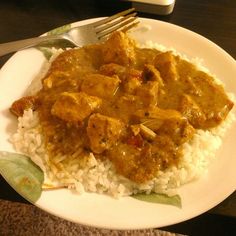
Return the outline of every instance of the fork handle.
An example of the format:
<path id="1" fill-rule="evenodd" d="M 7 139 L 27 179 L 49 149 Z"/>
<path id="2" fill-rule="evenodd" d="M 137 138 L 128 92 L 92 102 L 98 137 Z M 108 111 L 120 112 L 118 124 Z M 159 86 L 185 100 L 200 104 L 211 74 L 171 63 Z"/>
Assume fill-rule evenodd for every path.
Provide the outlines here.
<path id="1" fill-rule="evenodd" d="M 48 36 L 45 36 L 32 38 L 21 40 L 11 42 L 0 44 L 0 56 L 6 55 L 6 54 L 18 51 L 19 50 L 21 50 L 44 42 L 50 40 L 52 40 L 60 39 L 64 38 L 59 35 L 52 35 Z"/>

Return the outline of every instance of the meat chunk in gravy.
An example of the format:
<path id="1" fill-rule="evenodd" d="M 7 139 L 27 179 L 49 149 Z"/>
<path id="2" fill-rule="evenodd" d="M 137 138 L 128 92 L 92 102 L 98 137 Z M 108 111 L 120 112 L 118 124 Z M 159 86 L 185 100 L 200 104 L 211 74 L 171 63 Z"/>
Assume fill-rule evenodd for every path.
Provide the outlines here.
<path id="1" fill-rule="evenodd" d="M 10 111 L 15 115 L 18 117 L 21 116 L 23 116 L 25 110 L 32 109 L 32 110 L 36 110 L 38 108 L 39 102 L 38 98 L 35 96 L 25 96 L 27 97 L 23 97 L 18 100 L 15 101 L 11 106 Z"/>
<path id="2" fill-rule="evenodd" d="M 155 57 L 154 63 L 155 67 L 160 71 L 161 76 L 164 80 L 165 81 L 174 81 L 178 79 L 178 72 L 176 66 L 176 62 L 175 58 L 171 52 L 165 52 L 163 53 L 157 54 L 156 59 Z"/>
<path id="3" fill-rule="evenodd" d="M 119 120 L 114 118 L 102 115 L 98 113 L 94 113 L 96 114 L 91 115 L 88 122 L 87 130 L 87 134 L 89 138 L 91 150 L 95 153 L 101 153 L 110 148 L 117 142 L 121 135 L 124 128 L 124 124 Z"/>
<path id="4" fill-rule="evenodd" d="M 227 115 L 232 108 L 233 107 L 233 103 L 228 97 L 224 90 L 223 86 L 218 84 L 214 82 L 214 78 L 208 75 L 204 72 L 198 71 L 192 77 L 194 81 L 197 85 L 201 92 L 201 96 L 195 95 L 191 95 L 192 98 L 200 108 L 202 111 L 206 118 L 205 122 L 202 124 L 201 128 L 206 129 L 214 127 L 221 123 L 223 121 L 224 121 Z"/>
<path id="5" fill-rule="evenodd" d="M 148 81 L 148 82 L 141 85 L 136 88 L 136 92 L 135 93 L 142 102 L 143 100 L 143 104 L 146 106 L 153 106 L 157 105 L 158 97 L 159 87 L 159 83 L 156 81 Z"/>
<path id="6" fill-rule="evenodd" d="M 114 63 L 126 66 L 131 65 L 134 63 L 135 57 L 135 42 L 124 34 L 119 32 L 115 32 L 104 44 L 102 48 L 103 59 L 104 63 Z"/>
<path id="7" fill-rule="evenodd" d="M 159 96 L 157 106 L 164 109 L 174 109 L 182 112 L 187 119 L 191 118 L 190 123 L 191 121 L 195 128 L 206 129 L 214 127 L 220 124 L 226 117 L 233 106 L 233 102 L 228 97 L 225 92 L 223 87 L 215 82 L 213 77 L 204 72 L 199 70 L 196 66 L 187 61 L 182 59 L 178 56 L 173 55 L 170 51 L 163 53 L 159 53 L 154 60 L 155 67 L 159 70 L 164 83 L 164 85 Z M 187 113 L 192 115 L 186 115 Z"/>
<path id="8" fill-rule="evenodd" d="M 143 70 L 143 77 L 145 81 L 157 81 L 159 82 L 162 87 L 163 85 L 163 83 L 162 78 L 159 71 L 156 69 L 154 65 L 150 64 L 145 64 Z"/>
<path id="9" fill-rule="evenodd" d="M 51 111 L 52 115 L 56 116 L 61 119 L 67 122 L 80 122 L 84 120 L 87 117 L 101 105 L 102 101 L 100 98 L 92 96 L 87 95 L 86 93 L 82 92 L 75 93 L 63 92 L 63 93 L 59 95 L 58 99 L 56 101 L 53 105 Z"/>
<path id="10" fill-rule="evenodd" d="M 91 74 L 86 76 L 81 86 L 81 90 L 91 95 L 96 96 L 103 98 L 110 98 L 114 96 L 118 88 L 120 81 L 118 77 L 116 76 L 112 77 L 99 74 Z"/>
<path id="11" fill-rule="evenodd" d="M 227 116 L 234 103 L 229 99 L 222 86 L 216 83 L 211 76 L 199 70 L 196 66 L 174 54 L 170 51 L 166 52 L 161 52 L 155 49 L 141 48 L 137 47 L 134 41 L 122 32 L 115 32 L 108 40 L 102 43 L 87 46 L 76 49 L 67 50 L 59 55 L 53 62 L 46 76 L 42 79 L 43 87 L 34 97 L 23 98 L 12 104 L 11 111 L 18 116 L 22 115 L 24 110 L 31 108 L 37 110 L 45 139 L 50 161 L 55 155 L 72 156 L 79 150 L 94 153 L 96 158 L 102 157 L 110 160 L 118 173 L 138 183 L 144 183 L 154 177 L 158 171 L 178 165 L 183 155 L 182 150 L 183 144 L 191 140 L 197 129 L 208 129 L 218 126 Z"/>
<path id="12" fill-rule="evenodd" d="M 177 145 L 180 145 L 190 140 L 195 132 L 195 130 L 185 117 L 182 116 L 181 113 L 175 110 L 163 110 L 156 107 L 155 108 L 147 110 L 147 109 L 142 110 L 138 110 L 135 114 L 136 118 L 140 122 L 152 130 L 156 132 L 157 136 L 160 135 L 169 136 L 173 142 Z"/>
<path id="13" fill-rule="evenodd" d="M 190 123 L 191 124 L 196 128 L 202 128 L 206 120 L 206 116 L 198 104 L 192 99 L 191 95 L 184 94 L 182 97 L 182 100 L 181 98 L 179 106 L 179 110 L 183 115 L 183 116 L 187 118 Z"/>

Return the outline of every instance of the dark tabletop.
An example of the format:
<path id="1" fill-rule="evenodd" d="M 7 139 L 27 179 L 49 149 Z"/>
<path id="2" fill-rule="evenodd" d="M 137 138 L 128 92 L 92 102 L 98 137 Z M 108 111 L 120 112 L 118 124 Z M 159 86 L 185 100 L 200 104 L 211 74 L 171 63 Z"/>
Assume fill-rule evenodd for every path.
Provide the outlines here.
<path id="1" fill-rule="evenodd" d="M 114 0 L 46 0 L 37 1 L 35 0 L 0 0 L 0 43 L 37 36 L 56 27 L 69 23 L 89 18 L 111 15 L 115 13 L 130 7 L 130 3 Z M 232 57 L 236 58 L 236 0 L 177 0 L 172 14 L 164 16 L 153 15 L 139 12 L 139 16 L 165 21 L 176 24 L 196 32 L 206 37 L 217 44 L 230 54 Z M 173 232 L 194 235 L 236 235 L 236 192 L 212 210 L 186 222 L 163 228 L 166 230 Z M 0 199 L 3 199 L 20 202 L 27 202 L 23 198 L 16 193 L 0 176 Z M 0 58 L 0 68 L 12 56 L 8 55 Z"/>

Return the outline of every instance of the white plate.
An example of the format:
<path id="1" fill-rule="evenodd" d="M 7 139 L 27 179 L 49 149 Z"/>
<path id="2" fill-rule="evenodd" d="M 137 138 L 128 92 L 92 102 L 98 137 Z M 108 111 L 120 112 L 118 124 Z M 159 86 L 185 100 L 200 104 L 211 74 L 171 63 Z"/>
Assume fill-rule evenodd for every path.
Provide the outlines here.
<path id="1" fill-rule="evenodd" d="M 217 154 L 217 158 L 210 167 L 208 174 L 199 180 L 186 185 L 179 189 L 183 205 L 182 210 L 172 206 L 148 203 L 137 200 L 130 197 L 125 197 L 119 200 L 104 195 L 90 194 L 77 195 L 67 190 L 59 190 L 44 192 L 35 205 L 53 214 L 71 221 L 87 225 L 105 228 L 118 229 L 135 229 L 159 227 L 165 226 L 181 222 L 194 217 L 208 210 L 218 204 L 236 190 L 236 173 L 235 169 L 236 163 L 236 149 L 234 148 L 234 140 L 236 140 L 236 126 L 235 122 L 233 126 L 228 132 L 221 148 Z M 236 93 L 236 83 L 235 79 L 236 71 L 236 64 L 233 58 L 215 44 L 203 37 L 193 32 L 177 26 L 159 21 L 147 19 L 141 19 L 142 24 L 134 35 L 138 41 L 143 42 L 150 40 L 160 43 L 168 47 L 172 47 L 191 58 L 199 57 L 203 59 L 203 63 L 208 69 L 225 83 L 227 91 Z M 0 150 L 5 150 L 12 151 L 12 148 L 8 141 L 9 133 L 16 129 L 16 122 L 12 122 L 13 117 L 8 110 L 12 102 L 22 96 L 25 89 L 37 74 L 45 61 L 44 57 L 40 52 L 35 49 L 29 49 L 16 53 L 4 66 L 0 72 Z M 76 23 L 74 25 L 84 24 L 93 21 L 93 19 L 88 20 Z M 144 25 L 149 25 L 149 30 L 145 29 Z"/>

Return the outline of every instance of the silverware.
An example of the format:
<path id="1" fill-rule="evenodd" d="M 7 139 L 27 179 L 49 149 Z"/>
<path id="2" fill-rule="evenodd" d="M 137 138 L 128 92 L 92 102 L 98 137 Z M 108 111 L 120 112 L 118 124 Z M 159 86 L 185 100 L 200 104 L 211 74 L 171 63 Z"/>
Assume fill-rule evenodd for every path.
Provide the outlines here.
<path id="1" fill-rule="evenodd" d="M 23 49 L 31 47 L 48 41 L 55 40 L 67 40 L 75 46 L 81 46 L 95 43 L 103 39 L 108 35 L 114 31 L 123 29 L 122 30 L 126 31 L 138 24 L 135 9 L 131 7 L 131 9 L 126 10 L 106 18 L 89 24 L 73 28 L 62 34 L 56 35 L 51 35 L 21 40 L 0 44 L 0 56 Z"/>

